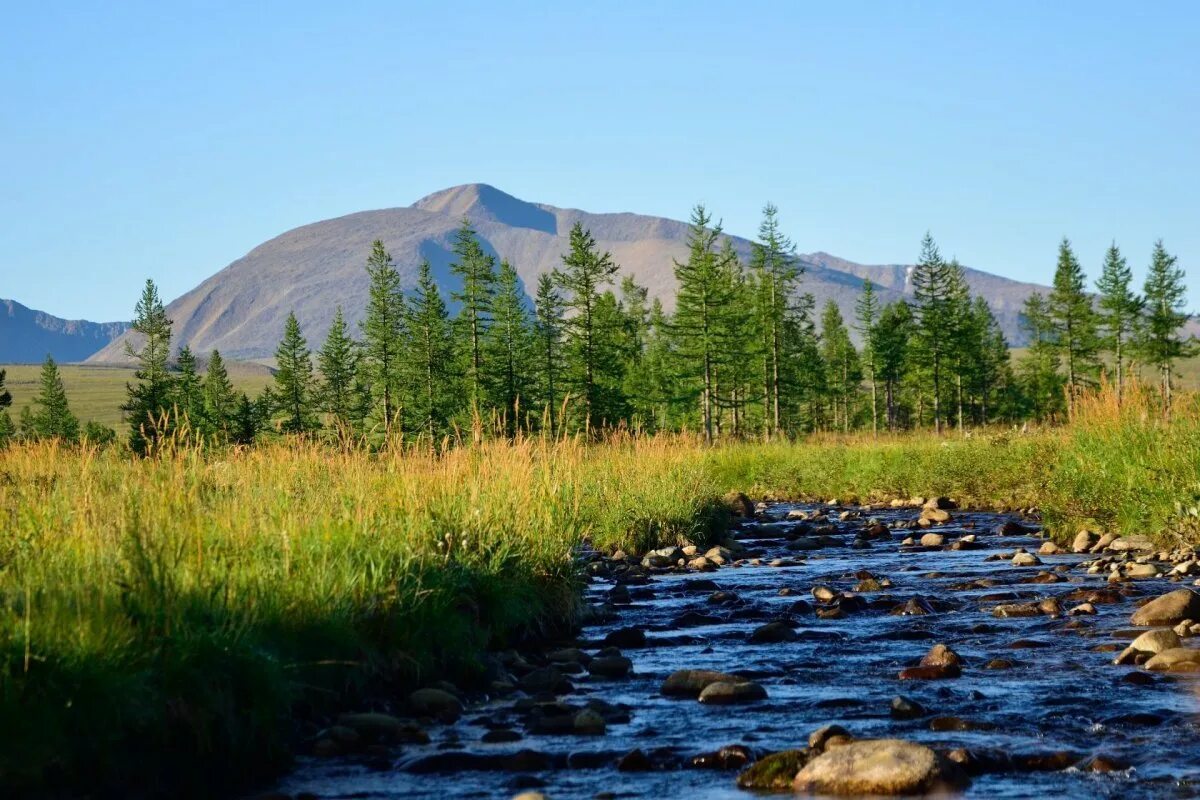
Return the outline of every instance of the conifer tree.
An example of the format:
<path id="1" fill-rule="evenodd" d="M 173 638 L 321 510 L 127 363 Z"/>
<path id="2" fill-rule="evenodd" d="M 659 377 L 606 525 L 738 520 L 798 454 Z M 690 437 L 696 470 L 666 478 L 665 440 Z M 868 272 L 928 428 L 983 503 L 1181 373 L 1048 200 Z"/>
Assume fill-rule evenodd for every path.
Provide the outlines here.
<path id="1" fill-rule="evenodd" d="M 432 276 L 430 265 L 426 260 L 421 266 L 412 302 L 407 306 L 406 345 L 414 421 L 419 431 L 428 437 L 430 446 L 448 430 L 449 422 L 458 405 L 454 385 L 454 345 L 451 323 L 446 305 Z"/>
<path id="2" fill-rule="evenodd" d="M 757 241 L 752 246 L 751 269 L 756 278 L 759 325 L 762 337 L 764 401 L 766 405 L 764 417 L 767 436 L 778 435 L 782 425 L 782 396 L 788 382 L 787 328 L 798 330 L 802 325 L 796 314 L 793 298 L 800 282 L 802 271 L 793 243 L 780 230 L 777 207 L 768 203 L 764 208 Z M 792 337 L 799 342 L 802 337 Z"/>
<path id="3" fill-rule="evenodd" d="M 304 434 L 314 431 L 320 426 L 315 413 L 315 382 L 311 354 L 293 311 L 286 319 L 283 338 L 276 351 L 277 368 L 275 378 L 277 408 L 283 415 L 281 430 L 286 433 Z"/>
<path id="4" fill-rule="evenodd" d="M 1055 330 L 1055 343 L 1066 370 L 1066 381 L 1068 412 L 1073 412 L 1075 397 L 1081 390 L 1094 384 L 1099 370 L 1099 356 L 1100 342 L 1097 329 L 1097 318 L 1090 298 L 1085 291 L 1086 281 L 1084 273 L 1071 248 L 1069 240 L 1064 237 L 1059 246 L 1059 255 L 1051 293 L 1047 298 L 1049 319 Z"/>
<path id="5" fill-rule="evenodd" d="M 931 373 L 932 405 L 935 432 L 940 433 L 942 429 L 941 399 L 942 385 L 946 363 L 950 355 L 952 330 L 955 324 L 952 270 L 942 258 L 931 234 L 927 232 L 922 241 L 920 257 L 911 274 L 915 306 L 914 310 L 916 339 L 922 354 L 928 358 Z"/>
<path id="6" fill-rule="evenodd" d="M 255 403 L 251 401 L 247 394 L 243 392 L 238 399 L 234 410 L 229 419 L 230 424 L 229 433 L 230 440 L 234 443 L 240 445 L 248 445 L 253 444 L 260 427 L 261 416 Z"/>
<path id="7" fill-rule="evenodd" d="M 731 417 L 732 436 L 743 437 L 748 425 L 747 410 L 751 401 L 758 402 L 759 372 L 755 359 L 761 356 L 755 322 L 754 294 L 742 263 L 733 248 L 732 241 L 726 237 L 722 250 L 721 259 L 725 266 L 721 278 L 730 301 L 718 319 L 721 324 L 723 345 L 718 353 L 717 378 L 714 395 L 722 415 L 727 409 Z M 792 312 L 797 313 L 794 305 Z"/>
<path id="8" fill-rule="evenodd" d="M 1132 290 L 1132 271 L 1114 241 L 1106 252 L 1101 274 L 1096 284 L 1099 292 L 1100 324 L 1103 331 L 1102 347 L 1112 353 L 1115 362 L 1118 405 L 1123 401 L 1126 365 L 1129 359 L 1130 344 L 1136 341 L 1144 304 L 1143 300 Z"/>
<path id="9" fill-rule="evenodd" d="M 68 401 L 62 379 L 56 363 L 52 357 L 48 355 L 43 364 L 40 379 L 39 393 L 32 399 L 32 406 L 25 407 L 21 421 L 24 434 L 30 438 L 37 439 L 57 438 L 69 442 L 78 441 L 80 429 L 79 421 L 70 410 Z"/>
<path id="10" fill-rule="evenodd" d="M 535 371 L 538 377 L 539 399 L 546 415 L 549 432 L 552 436 L 557 434 L 557 405 L 561 400 L 563 329 L 563 304 L 555 286 L 553 276 L 548 272 L 539 276 L 535 304 L 535 334 L 536 340 Z"/>
<path id="11" fill-rule="evenodd" d="M 15 435 L 16 429 L 8 410 L 12 403 L 12 395 L 5 387 L 6 375 L 6 370 L 0 368 L 0 447 L 5 444 Z"/>
<path id="12" fill-rule="evenodd" d="M 1030 405 L 1029 411 L 1036 418 L 1045 420 L 1061 411 L 1064 382 L 1060 373 L 1060 350 L 1056 325 L 1052 317 L 1048 301 L 1040 293 L 1034 293 L 1026 299 L 1022 314 L 1022 324 L 1029 336 L 1030 342 L 1026 355 L 1019 366 L 1025 395 Z"/>
<path id="13" fill-rule="evenodd" d="M 603 347 L 613 339 L 613 332 L 604 327 L 620 321 L 611 314 L 598 318 L 597 307 L 601 299 L 601 288 L 610 284 L 618 269 L 609 253 L 599 251 L 592 235 L 577 221 L 569 233 L 569 251 L 562 256 L 563 267 L 553 271 L 554 285 L 565 293 L 564 308 L 571 312 L 562 320 L 565 331 L 568 377 L 575 387 L 583 407 L 584 429 L 590 432 L 598 428 L 601 421 L 600 410 L 604 403 L 601 393 L 601 385 L 605 372 L 611 369 L 611 355 Z"/>
<path id="14" fill-rule="evenodd" d="M 464 375 L 470 409 L 473 413 L 481 410 L 487 388 L 488 376 L 484 353 L 484 341 L 491 323 L 496 286 L 495 259 L 486 253 L 468 219 L 464 217 L 455 237 L 453 250 L 456 260 L 450 264 L 450 272 L 459 277 L 462 283 L 461 291 L 451 293 L 452 299 L 460 303 L 460 311 L 455 321 L 460 334 L 459 350 L 465 361 Z"/>
<path id="15" fill-rule="evenodd" d="M 967 366 L 971 384 L 979 399 L 979 423 L 986 425 L 989 420 L 989 413 L 995 410 L 996 401 L 1009 385 L 1011 376 L 1010 353 L 1008 343 L 988 303 L 981 297 L 975 297 L 971 307 L 971 359 Z"/>
<path id="16" fill-rule="evenodd" d="M 156 440 L 168 433 L 170 427 L 173 389 L 173 380 L 169 370 L 170 343 L 172 321 L 167 317 L 155 284 L 148 279 L 135 310 L 135 318 L 131 327 L 141 341 L 141 349 L 136 349 L 132 340 L 126 343 L 126 354 L 138 363 L 135 373 L 136 384 L 127 384 L 127 399 L 122 408 L 130 425 L 130 447 L 136 453 L 145 455 Z"/>
<path id="17" fill-rule="evenodd" d="M 876 327 L 880 312 L 880 305 L 873 283 L 868 279 L 864 279 L 861 293 L 856 303 L 856 329 L 862 338 L 861 364 L 866 377 L 870 384 L 871 398 L 871 421 L 873 434 L 878 433 L 878 403 L 876 337 Z"/>
<path id="18" fill-rule="evenodd" d="M 730 345 L 728 341 L 729 331 L 724 318 L 732 301 L 732 288 L 727 279 L 731 251 L 718 252 L 717 247 L 722 231 L 720 223 L 715 224 L 703 205 L 697 205 L 693 210 L 688 238 L 689 255 L 686 262 L 675 261 L 674 273 L 678 284 L 676 311 L 671 324 L 674 341 L 674 350 L 680 358 L 681 376 L 686 383 L 695 385 L 691 395 L 698 398 L 702 429 L 707 443 L 712 443 L 714 436 L 715 385 L 717 369 Z"/>
<path id="19" fill-rule="evenodd" d="M 1144 331 L 1140 348 L 1146 360 L 1158 370 L 1165 410 L 1169 412 L 1172 401 L 1174 366 L 1176 360 L 1192 354 L 1194 348 L 1192 342 L 1180 336 L 1180 330 L 1190 316 L 1183 311 L 1186 293 L 1183 270 L 1177 266 L 1177 258 L 1166 251 L 1161 239 L 1154 246 L 1144 287 L 1145 305 Z"/>
<path id="20" fill-rule="evenodd" d="M 218 350 L 214 349 L 210 355 L 202 388 L 202 395 L 204 430 L 206 434 L 223 440 L 229 437 L 234 414 L 236 412 L 238 399 L 223 360 Z"/>
<path id="21" fill-rule="evenodd" d="M 204 425 L 203 420 L 203 397 L 201 380 L 198 372 L 197 361 L 189 346 L 185 345 L 178 353 L 176 361 L 177 374 L 174 379 L 174 413 L 180 422 L 186 421 L 193 434 L 202 433 Z"/>
<path id="22" fill-rule="evenodd" d="M 604 428 L 613 427 L 629 419 L 630 407 L 624 389 L 626 382 L 626 348 L 625 325 L 626 319 L 623 308 L 614 291 L 610 289 L 601 294 L 596 300 L 594 308 L 594 336 L 592 354 L 593 360 L 594 402 L 589 430 L 598 432 Z"/>
<path id="23" fill-rule="evenodd" d="M 337 432 L 344 436 L 353 429 L 354 408 L 359 399 L 354 392 L 359 354 L 357 343 L 350 337 L 341 306 L 339 306 L 323 345 L 317 356 L 317 362 L 321 377 L 319 392 L 321 409 L 327 413 Z"/>
<path id="24" fill-rule="evenodd" d="M 630 393 L 631 405 L 638 422 L 649 432 L 664 430 L 673 425 L 672 409 L 675 399 L 675 388 L 677 381 L 674 368 L 678 360 L 671 348 L 671 331 L 667 316 L 660 300 L 656 298 L 651 304 L 645 332 L 643 354 L 630 379 Z"/>
<path id="25" fill-rule="evenodd" d="M 857 355 L 839 308 L 833 300 L 828 300 L 823 308 L 821 324 L 821 357 L 827 371 L 827 385 L 833 405 L 833 425 L 847 432 L 851 424 L 851 404 L 861 378 L 861 373 Z"/>
<path id="26" fill-rule="evenodd" d="M 506 261 L 501 261 L 496 293 L 493 299 L 492 322 L 484 341 L 484 356 L 490 372 L 490 393 L 494 406 L 502 411 L 507 436 L 514 437 L 518 428 L 521 405 L 529 403 L 534 393 L 532 386 L 532 361 L 535 344 L 533 326 L 523 289 L 515 269 Z"/>
<path id="27" fill-rule="evenodd" d="M 401 376 L 403 370 L 402 353 L 404 299 L 401 293 L 401 279 L 392 259 L 380 240 L 375 240 L 366 266 L 370 282 L 365 318 L 362 323 L 364 370 L 376 404 L 381 414 L 385 436 L 400 413 Z"/>
<path id="28" fill-rule="evenodd" d="M 882 310 L 873 335 L 876 365 L 879 377 L 884 383 L 887 428 L 894 431 L 898 425 L 898 398 L 909 357 L 909 346 L 913 333 L 913 318 L 910 306 L 902 300 L 887 305 Z"/>

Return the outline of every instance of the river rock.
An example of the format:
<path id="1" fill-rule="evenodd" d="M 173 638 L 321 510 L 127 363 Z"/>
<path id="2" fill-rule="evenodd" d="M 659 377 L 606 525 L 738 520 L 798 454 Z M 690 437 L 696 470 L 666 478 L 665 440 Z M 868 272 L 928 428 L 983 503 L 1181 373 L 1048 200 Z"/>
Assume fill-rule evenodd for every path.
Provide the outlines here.
<path id="1" fill-rule="evenodd" d="M 939 643 L 934 645 L 922 658 L 920 662 L 921 666 L 934 666 L 938 667 L 949 666 L 961 668 L 963 664 L 961 657 L 947 645 Z"/>
<path id="2" fill-rule="evenodd" d="M 606 724 L 604 719 L 599 713 L 592 709 L 583 709 L 576 714 L 573 719 L 573 728 L 575 733 L 585 735 L 601 735 L 605 733 L 606 729 Z"/>
<path id="3" fill-rule="evenodd" d="M 1073 607 L 1068 611 L 1068 615 L 1072 616 L 1087 615 L 1095 615 L 1097 612 L 1096 608 L 1091 602 L 1085 602 Z"/>
<path id="4" fill-rule="evenodd" d="M 640 648 L 647 646 L 647 640 L 644 630 L 634 627 L 629 627 L 611 631 L 603 640 L 605 645 L 620 648 Z"/>
<path id="5" fill-rule="evenodd" d="M 1124 566 L 1123 572 L 1124 576 L 1131 579 L 1148 578 L 1158 577 L 1159 571 L 1155 565 L 1147 563 L 1131 563 Z"/>
<path id="6" fill-rule="evenodd" d="M 750 635 L 748 641 L 755 644 L 765 644 L 797 641 L 798 636 L 791 626 L 783 622 L 776 621 L 767 623 L 755 629 Z"/>
<path id="7" fill-rule="evenodd" d="M 958 678 L 961 674 L 961 668 L 954 666 L 939 666 L 921 665 L 923 666 L 909 667 L 901 670 L 898 675 L 898 680 L 937 680 Z"/>
<path id="8" fill-rule="evenodd" d="M 1052 541 L 1046 541 L 1039 547 L 1038 554 L 1043 555 L 1056 555 L 1063 552 L 1062 548 Z"/>
<path id="9" fill-rule="evenodd" d="M 745 494 L 740 492 L 731 492 L 725 496 L 724 500 L 726 505 L 734 515 L 746 519 L 753 519 L 755 516 L 755 506 Z"/>
<path id="10" fill-rule="evenodd" d="M 925 708 L 921 704 L 916 701 L 906 697 L 898 695 L 891 700 L 890 707 L 890 715 L 896 719 L 914 719 L 923 716 L 927 713 Z"/>
<path id="11" fill-rule="evenodd" d="M 944 545 L 945 541 L 944 535 L 936 533 L 927 533 L 922 536 L 920 540 L 920 545 L 926 547 L 940 547 Z"/>
<path id="12" fill-rule="evenodd" d="M 766 756 L 738 775 L 737 786 L 743 789 L 778 792 L 790 790 L 798 772 L 803 768 L 809 758 L 809 752 L 805 750 L 787 750 Z"/>
<path id="13" fill-rule="evenodd" d="M 1179 637 L 1173 630 L 1166 628 L 1147 631 L 1138 636 L 1129 646 L 1135 650 L 1155 654 L 1166 650 L 1180 647 L 1181 643 Z"/>
<path id="14" fill-rule="evenodd" d="M 716 671 L 706 670 L 685 669 L 676 671 L 669 676 L 660 687 L 660 693 L 665 696 L 690 697 L 695 698 L 710 684 L 719 682 L 736 683 L 743 680 L 737 676 Z"/>
<path id="15" fill-rule="evenodd" d="M 1132 624 L 1142 626 L 1152 626 L 1173 625 L 1185 619 L 1200 619 L 1200 594 L 1185 588 L 1173 591 L 1154 599 L 1134 612 L 1131 618 Z"/>
<path id="16" fill-rule="evenodd" d="M 1089 552 L 1098 540 L 1100 536 L 1096 533 L 1082 528 L 1077 534 L 1073 541 L 1071 550 L 1075 553 L 1082 553 Z"/>
<path id="17" fill-rule="evenodd" d="M 808 738 L 808 748 L 811 754 L 815 755 L 823 752 L 829 747 L 844 744 L 854 740 L 853 735 L 842 726 L 835 724 L 830 724 L 820 727 L 811 733 Z"/>
<path id="18" fill-rule="evenodd" d="M 757 683 L 746 681 L 733 682 L 719 681 L 707 685 L 700 693 L 698 700 L 704 704 L 719 705 L 742 704 L 760 701 L 767 699 L 767 691 Z"/>
<path id="19" fill-rule="evenodd" d="M 422 715 L 435 716 L 444 714 L 456 718 L 463 712 L 463 706 L 459 699 L 449 692 L 435 688 L 422 688 L 411 693 L 408 698 L 409 706 L 415 714 Z"/>
<path id="20" fill-rule="evenodd" d="M 413 724 L 383 713 L 366 712 L 364 713 L 348 713 L 338 716 L 338 724 L 353 729 L 365 738 L 376 741 L 402 743 L 427 744 L 431 740 L 426 732 Z"/>
<path id="21" fill-rule="evenodd" d="M 925 520 L 931 523 L 942 524 L 949 522 L 951 518 L 949 511 L 939 508 L 932 508 L 927 506 L 921 511 L 920 520 Z"/>
<path id="22" fill-rule="evenodd" d="M 956 766 L 926 746 L 898 739 L 857 741 L 831 749 L 808 762 L 796 776 L 793 786 L 797 791 L 840 796 L 923 794 L 965 783 L 962 773 Z"/>
<path id="23" fill-rule="evenodd" d="M 569 680 L 554 666 L 547 666 L 530 671 L 519 679 L 518 684 L 521 689 L 530 694 L 559 694 L 570 692 L 573 688 Z"/>
<path id="24" fill-rule="evenodd" d="M 632 660 L 618 653 L 610 655 L 599 655 L 590 661 L 587 668 L 592 675 L 605 678 L 623 678 L 632 670 Z"/>
<path id="25" fill-rule="evenodd" d="M 741 769 L 753 759 L 753 753 L 748 747 L 738 744 L 724 746 L 715 752 L 699 754 L 691 759 L 691 766 L 698 768 L 724 770 Z"/>
<path id="26" fill-rule="evenodd" d="M 1147 670 L 1156 671 L 1187 672 L 1200 672 L 1200 649 L 1180 647 L 1176 647 L 1161 651 L 1148 660 L 1144 665 Z"/>
<path id="27" fill-rule="evenodd" d="M 942 496 L 930 498 L 921 504 L 924 508 L 942 510 L 950 510 L 959 508 L 958 503 L 948 497 Z"/>
<path id="28" fill-rule="evenodd" d="M 993 616 L 1000 618 L 1032 617 L 1041 615 L 1041 611 L 1036 603 L 1011 603 L 999 605 L 993 608 Z"/>
<path id="29" fill-rule="evenodd" d="M 1111 533 L 1105 533 L 1099 538 L 1091 548 L 1090 552 L 1096 553 L 1101 552 L 1107 548 L 1109 544 L 1110 544 L 1118 538 L 1118 535 Z"/>
<path id="30" fill-rule="evenodd" d="M 1109 543 L 1107 547 L 1109 551 L 1121 552 L 1132 551 L 1149 551 L 1154 550 L 1155 546 L 1146 535 L 1139 534 L 1125 536 L 1119 536 Z"/>
<path id="31" fill-rule="evenodd" d="M 1013 557 L 1011 561 L 1012 565 L 1017 567 L 1034 566 L 1040 566 L 1043 562 L 1036 555 L 1025 552 L 1018 552 Z"/>

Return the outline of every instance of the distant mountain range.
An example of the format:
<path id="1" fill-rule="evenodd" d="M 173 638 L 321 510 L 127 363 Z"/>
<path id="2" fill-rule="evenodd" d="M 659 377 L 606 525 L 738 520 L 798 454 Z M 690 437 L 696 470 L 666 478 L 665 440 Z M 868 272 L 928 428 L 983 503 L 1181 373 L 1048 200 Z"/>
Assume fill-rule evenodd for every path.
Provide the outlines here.
<path id="1" fill-rule="evenodd" d="M 81 320 L 65 320 L 41 311 L 34 310 L 12 300 L 0 299 L 0 363 L 39 363 L 50 353 L 57 360 L 62 362 L 83 361 L 120 336 L 130 327 L 128 322 L 97 323 Z"/>
<path id="2" fill-rule="evenodd" d="M 469 184 L 438 191 L 407 207 L 367 211 L 298 227 L 263 243 L 169 304 L 176 345 L 188 344 L 200 355 L 216 347 L 228 358 L 248 360 L 270 358 L 281 336 L 286 315 L 294 310 L 312 347 L 320 346 L 339 304 L 354 327 L 363 318 L 368 286 L 365 263 L 374 239 L 381 239 L 395 259 L 406 289 L 414 286 L 419 264 L 426 258 L 446 293 L 459 287 L 450 271 L 453 237 L 464 215 L 472 222 L 486 250 L 511 262 L 528 289 L 540 274 L 560 265 L 571 226 L 578 221 L 591 231 L 601 249 L 610 251 L 622 270 L 671 308 L 675 289 L 672 260 L 686 258 L 687 222 L 630 213 L 598 214 L 523 201 L 486 184 Z M 806 269 L 801 290 L 814 294 L 819 305 L 832 298 L 849 320 L 865 278 L 876 284 L 883 302 L 911 296 L 910 265 L 862 265 L 820 251 L 799 256 Z M 1013 347 L 1026 343 L 1019 321 L 1022 304 L 1031 293 L 1048 288 L 968 268 L 965 274 L 973 292 L 987 299 Z M 59 322 L 67 339 L 55 356 L 67 361 L 85 357 L 96 364 L 125 362 L 123 323 L 100 324 Z M 48 342 L 34 337 L 39 329 L 27 324 L 0 340 L 0 361 L 16 360 L 13 334 L 20 343 L 21 359 L 41 359 Z M 730 235 L 735 251 L 748 260 L 752 243 L 747 239 Z M 81 329 L 73 338 L 70 334 L 72 325 Z"/>

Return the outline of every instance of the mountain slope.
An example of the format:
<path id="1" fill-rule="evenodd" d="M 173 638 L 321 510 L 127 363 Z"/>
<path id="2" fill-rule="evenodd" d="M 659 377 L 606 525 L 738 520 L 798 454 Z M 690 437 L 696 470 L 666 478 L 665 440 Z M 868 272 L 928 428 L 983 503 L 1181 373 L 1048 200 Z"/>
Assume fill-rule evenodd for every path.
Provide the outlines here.
<path id="1" fill-rule="evenodd" d="M 596 214 L 523 201 L 490 186 L 470 183 L 431 194 L 408 207 L 361 212 L 296 228 L 260 245 L 169 305 L 178 346 L 187 342 L 199 354 L 215 348 L 230 358 L 248 359 L 269 356 L 277 345 L 288 312 L 294 310 L 312 347 L 322 342 L 338 305 L 355 326 L 363 317 L 368 283 L 364 265 L 374 239 L 382 239 L 396 261 L 406 288 L 414 285 L 420 260 L 428 259 L 441 286 L 448 291 L 458 287 L 449 270 L 453 235 L 464 215 L 472 221 L 486 249 L 512 263 L 527 288 L 533 286 L 538 275 L 559 265 L 570 228 L 577 220 L 590 230 L 601 248 L 610 251 L 622 270 L 671 307 L 674 293 L 673 260 L 686 257 L 687 223 L 631 213 Z M 878 284 L 884 302 L 909 294 L 906 266 L 862 266 L 822 252 L 801 257 L 807 269 L 802 290 L 815 294 L 819 304 L 833 298 L 849 320 L 864 277 Z M 1011 342 L 1022 343 L 1017 314 L 1025 297 L 1039 287 L 968 269 L 968 281 L 991 302 Z M 124 361 L 123 342 L 117 340 L 89 359 L 103 364 Z M 751 242 L 731 236 L 735 249 L 747 259 Z"/>
<path id="2" fill-rule="evenodd" d="M 0 363 L 41 363 L 49 353 L 59 362 L 83 361 L 128 330 L 129 324 L 124 322 L 97 323 L 81 320 L 65 320 L 41 311 L 34 310 L 12 300 L 0 299 Z"/>

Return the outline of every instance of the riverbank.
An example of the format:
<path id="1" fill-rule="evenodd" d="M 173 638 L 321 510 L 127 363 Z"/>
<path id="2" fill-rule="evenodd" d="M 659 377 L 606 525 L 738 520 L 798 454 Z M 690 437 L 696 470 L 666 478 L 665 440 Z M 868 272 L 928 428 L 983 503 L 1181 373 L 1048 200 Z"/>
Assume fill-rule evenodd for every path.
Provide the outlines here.
<path id="1" fill-rule="evenodd" d="M 565 629 L 578 617 L 582 581 L 577 549 L 585 541 L 603 552 L 643 553 L 653 547 L 684 541 L 707 544 L 723 535 L 728 521 L 726 494 L 868 501 L 942 493 L 979 508 L 1039 507 L 1055 536 L 1070 538 L 1080 526 L 1195 540 L 1191 507 L 1200 488 L 1200 413 L 1182 408 L 1168 426 L 1133 401 L 1117 413 L 1097 402 L 1068 429 L 976 432 L 967 437 L 827 438 L 798 443 L 728 445 L 709 450 L 688 438 L 619 439 L 597 446 L 535 440 L 430 455 L 424 452 L 369 454 L 310 445 L 280 445 L 226 452 L 185 451 L 157 460 L 135 460 L 117 450 L 64 450 L 47 443 L 0 450 L 0 659 L 0 783 L 10 789 L 60 789 L 65 793 L 213 794 L 286 765 L 307 722 L 346 708 L 385 707 L 408 689 L 442 679 L 468 687 L 484 680 L 479 654 Z"/>

